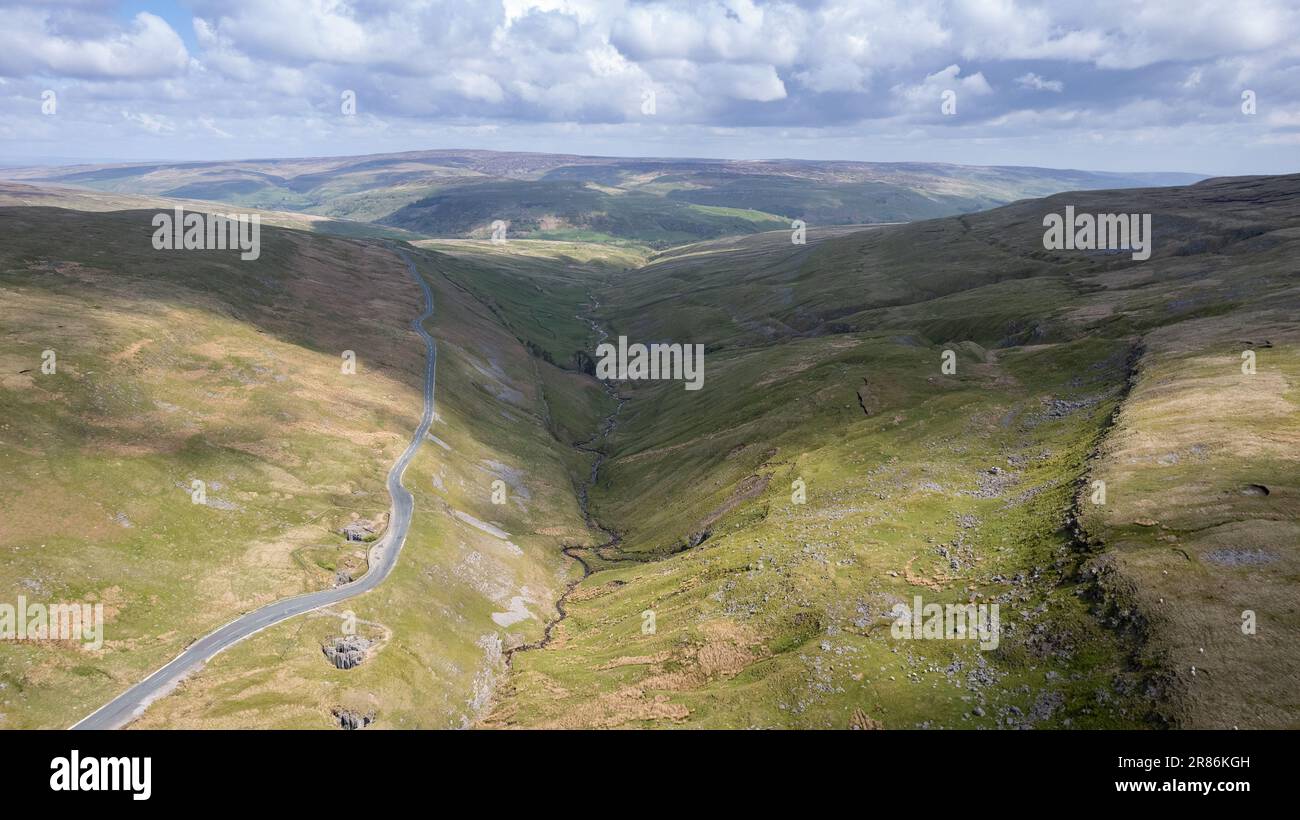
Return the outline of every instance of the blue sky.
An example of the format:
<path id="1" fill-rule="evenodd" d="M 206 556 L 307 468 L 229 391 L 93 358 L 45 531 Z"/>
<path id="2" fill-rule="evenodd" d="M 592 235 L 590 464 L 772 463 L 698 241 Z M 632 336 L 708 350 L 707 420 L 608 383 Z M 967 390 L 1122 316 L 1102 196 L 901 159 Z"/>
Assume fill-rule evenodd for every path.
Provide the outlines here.
<path id="1" fill-rule="evenodd" d="M 142 12 L 150 13 L 164 20 L 181 39 L 188 51 L 193 54 L 199 51 L 192 23 L 193 15 L 192 11 L 180 2 L 150 2 L 150 0 L 127 0 L 123 2 L 101 4 L 112 10 L 112 16 L 116 21 L 118 26 L 129 28 L 135 17 Z"/>
<path id="2" fill-rule="evenodd" d="M 612 0 L 173 0 L 46 0 L 40 3 L 0 1 L 0 161 L 219 159 L 350 154 L 453 147 L 643 156 L 781 157 L 1031 165 L 1109 170 L 1177 170 L 1218 174 L 1294 172 L 1300 146 L 1300 8 L 1289 0 L 1094 0 L 1088 3 L 1011 0 L 698 0 L 687 2 Z M 350 116 L 342 104 L 349 94 L 357 102 Z"/>

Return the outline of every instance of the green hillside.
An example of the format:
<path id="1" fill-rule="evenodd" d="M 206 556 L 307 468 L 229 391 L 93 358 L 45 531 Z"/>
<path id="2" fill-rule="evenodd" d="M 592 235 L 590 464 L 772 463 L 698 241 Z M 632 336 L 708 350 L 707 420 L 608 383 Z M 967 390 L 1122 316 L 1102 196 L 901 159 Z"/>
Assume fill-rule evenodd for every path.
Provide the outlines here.
<path id="1" fill-rule="evenodd" d="M 813 226 L 910 221 L 967 212 L 1064 190 L 1186 183 L 1199 178 L 1188 174 L 1120 174 L 1022 167 L 984 167 L 926 163 L 820 162 L 801 160 L 640 159 L 460 150 L 448 150 L 351 157 L 188 163 L 151 163 L 4 170 L 4 175 L 13 180 L 83 187 L 103 192 L 220 201 L 250 208 L 300 212 L 354 223 L 369 222 L 427 237 L 486 238 L 495 222 L 507 222 L 510 237 L 644 245 L 659 248 L 726 236 L 786 228 L 796 219 Z"/>
<path id="2" fill-rule="evenodd" d="M 651 249 L 615 238 L 426 239 L 408 246 L 439 307 L 428 326 L 439 342 L 438 418 L 406 481 L 417 499 L 411 538 L 391 579 L 353 604 L 374 649 L 357 669 L 338 670 L 322 656 L 340 613 L 290 620 L 241 642 L 149 708 L 138 727 L 335 727 L 339 708 L 373 716 L 375 727 L 1283 727 L 1296 723 L 1300 627 L 1295 610 L 1300 424 L 1300 287 L 1293 262 L 1300 239 L 1300 176 L 1214 179 L 1186 187 L 1070 192 L 972 214 L 897 225 L 811 227 L 802 246 L 784 229 Z M 418 408 L 419 349 L 407 327 L 419 299 L 389 241 L 267 227 L 258 263 L 215 252 L 167 255 L 149 247 L 149 212 L 6 207 L 0 260 L 3 486 L 6 593 L 103 601 L 111 611 L 106 646 L 0 644 L 5 726 L 66 726 L 212 627 L 258 604 L 365 569 L 337 532 L 350 521 L 383 522 L 382 478 Z M 705 346 L 704 389 L 688 392 L 680 381 L 596 381 L 596 344 L 615 336 Z M 1151 214 L 1154 252 L 1141 262 L 1127 252 L 1045 250 L 1042 218 L 1070 206 L 1081 212 Z M 894 609 L 918 597 L 929 603 L 1000 607 L 997 645 L 894 636 Z M 600 182 L 529 163 L 492 166 L 496 175 L 547 177 L 558 192 L 621 181 L 632 168 L 603 168 Z M 762 223 L 760 212 L 696 203 L 711 218 Z M 202 475 L 221 505 L 191 505 L 183 486 Z M 356 378 L 337 373 L 345 348 L 367 365 Z M 39 374 L 42 350 L 58 350 L 59 373 Z"/>
<path id="3" fill-rule="evenodd" d="M 572 597 L 555 646 L 522 654 L 490 725 L 613 726 L 965 727 L 1282 726 L 1293 724 L 1300 707 L 1291 686 L 1300 624 L 1291 605 L 1297 525 L 1297 281 L 1290 260 L 1300 233 L 1300 177 L 1213 180 L 1190 188 L 1068 194 L 965 217 L 825 237 L 800 248 L 776 234 L 668 252 L 599 292 L 599 317 L 611 333 L 708 345 L 705 389 L 688 393 L 679 383 L 623 382 L 617 388 L 627 400 L 603 446 L 610 454 L 591 490 L 591 510 L 620 540 L 583 556 L 597 570 Z M 1046 252 L 1041 217 L 1067 204 L 1089 211 L 1154 213 L 1155 254 L 1145 263 L 1120 254 Z M 937 602 L 1000 603 L 1005 634 L 997 650 L 982 653 L 967 642 L 893 640 L 890 611 L 918 594 Z M 1242 635 L 1243 609 L 1268 622 L 1267 634 Z M 1260 371 L 1249 377 L 1239 371 L 1243 349 L 1257 349 Z M 1092 503 L 1094 479 L 1108 483 L 1105 505 Z M 945 349 L 956 355 L 956 373 L 940 370 Z M 795 481 L 806 486 L 806 504 L 793 503 Z M 655 612 L 655 634 L 642 632 L 645 612 Z"/>

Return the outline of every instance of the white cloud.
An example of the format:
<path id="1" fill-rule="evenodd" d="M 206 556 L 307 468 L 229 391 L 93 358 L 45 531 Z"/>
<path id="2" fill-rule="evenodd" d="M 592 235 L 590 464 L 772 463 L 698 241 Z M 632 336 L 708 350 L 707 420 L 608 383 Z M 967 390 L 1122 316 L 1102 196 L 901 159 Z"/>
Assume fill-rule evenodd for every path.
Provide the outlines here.
<path id="1" fill-rule="evenodd" d="M 128 28 L 113 26 L 94 32 L 96 36 L 87 36 L 85 31 L 53 16 L 51 9 L 19 8 L 6 9 L 0 33 L 0 74 L 15 76 L 51 75 L 74 78 L 145 78 L 169 76 L 185 70 L 190 58 L 181 39 L 164 20 L 144 11 L 136 15 Z"/>
<path id="2" fill-rule="evenodd" d="M 714 90 L 732 99 L 763 102 L 768 102 L 784 99 L 787 95 L 786 88 L 773 66 L 760 64 L 708 64 L 701 68 L 701 80 L 703 87 Z"/>
<path id="3" fill-rule="evenodd" d="M 938 113 L 945 92 L 951 91 L 956 93 L 959 102 L 970 97 L 982 97 L 992 94 L 993 90 L 980 71 L 962 78 L 960 66 L 953 64 L 924 78 L 919 84 L 898 84 L 890 90 L 905 110 L 922 111 Z"/>
<path id="4" fill-rule="evenodd" d="M 1239 96 L 1244 87 L 1260 94 L 1256 133 L 1295 127 L 1279 112 L 1300 110 L 1300 8 L 1287 0 L 1147 0 L 1089 0 L 667 0 L 191 0 L 193 54 L 162 18 L 144 12 L 124 22 L 106 2 L 40 4 L 5 1 L 0 46 L 0 120 L 24 122 L 3 132 L 126 145 L 143 135 L 174 132 L 224 151 L 253 134 L 286 148 L 358 134 L 363 121 L 395 140 L 421 141 L 482 127 L 481 138 L 506 140 L 534 125 L 580 146 L 602 139 L 675 145 L 687 133 L 746 143 L 748 134 L 832 133 L 838 127 L 887 135 L 925 154 L 942 122 L 944 139 L 981 129 L 979 140 L 998 139 L 999 129 L 1026 138 L 1086 127 L 1102 134 L 1137 126 L 1173 137 L 1189 123 L 1240 125 Z M 59 119 L 31 120 L 32 102 L 46 86 L 60 92 Z M 364 119 L 340 120 L 339 93 L 355 89 Z M 939 120 L 941 94 L 957 91 L 960 117 Z M 645 88 L 656 91 L 656 113 L 651 119 L 640 112 Z"/>
<path id="5" fill-rule="evenodd" d="M 1033 72 L 1029 72 L 1015 79 L 1015 83 L 1020 86 L 1031 90 L 1044 91 L 1048 91 L 1056 93 L 1061 93 L 1064 89 L 1064 85 L 1061 81 L 1055 80 L 1048 80 Z"/>
<path id="6" fill-rule="evenodd" d="M 210 133 L 222 139 L 229 139 L 234 138 L 232 134 L 219 128 L 211 117 L 199 117 L 199 124 Z"/>
<path id="7" fill-rule="evenodd" d="M 462 96 L 468 99 L 485 101 L 491 103 L 499 103 L 504 99 L 505 95 L 500 85 L 491 77 L 482 73 L 467 71 L 456 71 L 451 75 L 452 87 Z"/>
<path id="8" fill-rule="evenodd" d="M 176 127 L 163 118 L 148 113 L 138 112 L 134 113 L 124 110 L 121 112 L 122 118 L 138 126 L 147 132 L 158 135 L 174 132 Z"/>

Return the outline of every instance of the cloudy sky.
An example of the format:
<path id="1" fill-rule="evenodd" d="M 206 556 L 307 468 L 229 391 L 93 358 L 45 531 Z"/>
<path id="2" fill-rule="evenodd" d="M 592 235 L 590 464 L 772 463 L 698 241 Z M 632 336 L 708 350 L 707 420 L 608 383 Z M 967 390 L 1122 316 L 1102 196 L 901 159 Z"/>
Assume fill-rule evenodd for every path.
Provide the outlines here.
<path id="1" fill-rule="evenodd" d="M 123 0 L 0 1 L 0 162 L 309 156 L 457 147 L 641 156 L 786 157 L 1029 165 L 1107 170 L 1177 170 L 1218 174 L 1300 171 L 1300 4 L 1293 0 L 826 0 L 651 0 Z M 1254 114 L 1242 110 L 1246 92 L 1254 100 Z"/>

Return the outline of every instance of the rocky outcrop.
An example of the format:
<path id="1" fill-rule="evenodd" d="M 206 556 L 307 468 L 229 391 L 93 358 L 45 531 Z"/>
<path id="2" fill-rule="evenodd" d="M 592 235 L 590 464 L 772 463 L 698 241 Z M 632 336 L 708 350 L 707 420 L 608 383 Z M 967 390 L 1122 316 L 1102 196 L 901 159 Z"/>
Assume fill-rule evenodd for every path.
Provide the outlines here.
<path id="1" fill-rule="evenodd" d="M 358 635 L 335 637 L 321 647 L 327 659 L 338 669 L 350 669 L 356 667 L 366 659 L 368 651 L 372 644 L 370 640 Z"/>
<path id="2" fill-rule="evenodd" d="M 375 539 L 375 526 L 368 521 L 358 520 L 350 523 L 341 528 L 340 533 L 350 542 L 366 542 Z"/>
<path id="3" fill-rule="evenodd" d="M 354 730 L 364 728 L 374 722 L 376 713 L 372 710 L 364 714 L 356 711 L 335 707 L 331 712 L 338 721 L 341 729 Z"/>

